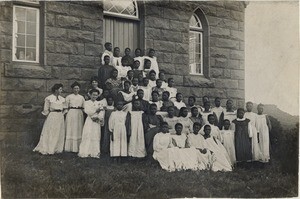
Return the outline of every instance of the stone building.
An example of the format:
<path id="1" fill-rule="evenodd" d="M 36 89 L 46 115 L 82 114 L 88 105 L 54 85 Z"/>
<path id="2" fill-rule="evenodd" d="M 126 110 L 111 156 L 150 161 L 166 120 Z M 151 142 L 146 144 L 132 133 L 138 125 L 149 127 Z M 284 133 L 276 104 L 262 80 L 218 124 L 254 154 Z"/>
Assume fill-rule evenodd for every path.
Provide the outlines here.
<path id="1" fill-rule="evenodd" d="M 103 46 L 106 41 L 111 41 L 114 46 L 119 46 L 122 51 L 125 47 L 146 49 L 155 48 L 160 69 L 165 69 L 169 77 L 174 77 L 178 90 L 186 96 L 192 95 L 196 97 L 199 104 L 203 95 L 208 95 L 212 99 L 217 96 L 221 97 L 223 106 L 228 98 L 232 99 L 237 107 L 244 105 L 244 21 L 245 2 L 224 1 L 190 2 L 168 0 L 158 1 L 140 1 L 128 0 L 116 2 L 112 0 L 87 2 L 66 1 L 62 2 L 38 2 L 32 1 L 0 2 L 0 67 L 1 71 L 0 82 L 0 134 L 18 143 L 24 142 L 29 143 L 38 139 L 44 119 L 41 114 L 44 98 L 48 95 L 53 84 L 60 82 L 64 84 L 65 96 L 70 90 L 70 85 L 76 80 L 83 84 L 82 91 L 85 91 L 91 77 L 97 74 L 100 63 L 99 55 L 103 50 Z"/>

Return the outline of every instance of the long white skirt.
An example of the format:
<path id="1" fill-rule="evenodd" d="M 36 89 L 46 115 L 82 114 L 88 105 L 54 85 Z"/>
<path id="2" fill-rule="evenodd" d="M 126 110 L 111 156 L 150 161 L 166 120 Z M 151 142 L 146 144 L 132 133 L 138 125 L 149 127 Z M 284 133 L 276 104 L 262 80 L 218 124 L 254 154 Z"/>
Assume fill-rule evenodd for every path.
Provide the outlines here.
<path id="1" fill-rule="evenodd" d="M 174 148 L 167 148 L 157 152 L 158 151 L 154 151 L 153 156 L 154 159 L 157 160 L 162 168 L 163 169 L 171 172 L 176 170 L 174 160 L 175 158 L 173 157 L 175 153 L 173 153 L 177 150 Z"/>
<path id="2" fill-rule="evenodd" d="M 35 147 L 33 151 L 37 151 L 41 153 L 42 154 L 49 154 L 60 153 L 63 151 L 65 134 L 65 128 L 64 117 L 62 113 L 60 112 L 50 112 L 45 121 L 43 127 L 39 142 L 37 146 Z"/>
<path id="3" fill-rule="evenodd" d="M 101 128 L 99 123 L 95 122 L 94 123 L 90 117 L 87 117 L 83 128 L 82 139 L 82 141 L 80 145 L 79 150 L 78 156 L 81 157 L 90 157 L 99 158 L 100 154 Z"/>
<path id="4" fill-rule="evenodd" d="M 128 156 L 141 158 L 146 156 L 145 140 L 144 136 L 144 132 L 142 120 L 142 111 L 132 111 L 131 114 L 131 134 L 128 147 Z"/>
<path id="5" fill-rule="evenodd" d="M 79 146 L 81 142 L 83 126 L 84 119 L 82 110 L 78 109 L 70 109 L 66 117 L 66 138 L 64 150 L 70 152 L 78 152 L 79 150 Z"/>

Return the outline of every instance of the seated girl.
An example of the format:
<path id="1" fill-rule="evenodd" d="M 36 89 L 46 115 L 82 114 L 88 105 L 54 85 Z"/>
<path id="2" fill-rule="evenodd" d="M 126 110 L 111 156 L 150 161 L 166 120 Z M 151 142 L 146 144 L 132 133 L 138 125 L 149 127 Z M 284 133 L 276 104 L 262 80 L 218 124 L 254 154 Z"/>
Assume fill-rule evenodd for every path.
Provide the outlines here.
<path id="1" fill-rule="evenodd" d="M 165 89 L 166 89 L 168 85 L 165 75 L 165 71 L 164 70 L 160 70 L 159 73 L 159 79 L 163 80 L 162 81 L 162 86 L 161 87 Z"/>
<path id="2" fill-rule="evenodd" d="M 218 122 L 217 117 L 215 113 L 211 111 L 210 106 L 210 102 L 208 101 L 204 103 L 204 109 L 201 113 L 204 124 L 209 124 L 208 117 L 208 115 L 212 114 L 215 118 L 214 123 L 214 125 L 218 126 Z"/>
<path id="3" fill-rule="evenodd" d="M 134 61 L 139 61 L 140 63 L 138 70 L 144 70 L 144 56 L 142 54 L 142 50 L 139 48 L 138 47 L 135 51 L 135 54 Z"/>
<path id="4" fill-rule="evenodd" d="M 175 108 L 173 106 L 169 106 L 167 110 L 168 114 L 167 117 L 163 117 L 163 120 L 168 123 L 169 127 L 169 131 L 171 134 L 175 134 L 175 125 L 179 120 L 179 118 L 175 116 Z"/>
<path id="5" fill-rule="evenodd" d="M 144 100 L 149 101 L 150 101 L 151 97 L 152 88 L 149 86 L 149 79 L 146 77 L 144 77 L 143 80 L 143 85 L 138 88 L 142 89 L 144 92 Z"/>
<path id="6" fill-rule="evenodd" d="M 191 110 L 191 117 L 189 117 L 190 121 L 190 126 L 192 127 L 194 123 L 198 122 L 199 123 L 200 123 L 202 128 L 203 124 L 204 126 L 202 116 L 203 115 L 199 114 L 199 112 L 197 107 L 192 107 Z"/>
<path id="7" fill-rule="evenodd" d="M 169 78 L 168 81 L 168 85 L 166 89 L 166 92 L 167 90 L 170 94 L 170 99 L 171 101 L 175 101 L 176 100 L 177 88 L 174 87 L 174 80 L 173 78 Z"/>
<path id="8" fill-rule="evenodd" d="M 149 75 L 149 86 L 152 88 L 156 86 L 156 72 L 153 70 L 150 71 L 148 77 Z"/>
<path id="9" fill-rule="evenodd" d="M 129 90 L 131 90 L 129 91 L 136 94 L 138 89 L 141 87 L 138 85 L 138 78 L 136 77 L 134 77 L 131 82 L 132 82 L 132 83 Z"/>
<path id="10" fill-rule="evenodd" d="M 156 86 L 154 87 L 152 87 L 152 91 L 157 91 L 159 94 L 160 98 L 159 99 L 161 100 L 162 93 L 166 90 L 163 88 L 162 87 L 162 80 L 161 79 L 157 79 L 156 82 Z"/>
<path id="11" fill-rule="evenodd" d="M 211 170 L 214 171 L 232 171 L 232 167 L 230 159 L 226 150 L 222 144 L 219 140 L 215 138 L 210 135 L 211 131 L 211 126 L 209 125 L 205 125 L 204 128 L 204 145 L 206 149 L 212 153 L 214 157 Z"/>
<path id="12" fill-rule="evenodd" d="M 118 101 L 123 101 L 124 108 L 122 109 L 126 111 L 131 110 L 131 104 L 133 97 L 135 93 L 134 92 L 130 92 L 130 88 L 131 84 L 129 81 L 125 81 L 124 84 L 124 89 L 118 92 L 117 102 Z"/>
<path id="13" fill-rule="evenodd" d="M 183 133 L 186 135 L 192 132 L 189 130 L 193 127 L 191 127 L 190 118 L 188 116 L 188 111 L 186 107 L 182 107 L 179 112 L 179 116 L 178 117 L 179 121 L 183 126 Z"/>
<path id="14" fill-rule="evenodd" d="M 151 100 L 148 102 L 151 104 L 156 104 L 157 106 L 157 108 L 159 111 L 162 106 L 162 102 L 163 101 L 159 100 L 159 93 L 156 91 L 152 91 L 151 96 Z"/>
<path id="15" fill-rule="evenodd" d="M 185 103 L 181 100 L 183 100 L 183 96 L 182 93 L 177 93 L 176 96 L 176 101 L 173 102 L 175 107 L 176 107 L 178 111 L 179 113 L 179 111 L 182 107 L 186 107 Z"/>
<path id="16" fill-rule="evenodd" d="M 113 69 L 111 75 L 111 77 L 105 82 L 106 88 L 110 91 L 110 95 L 112 95 L 115 101 L 117 100 L 117 96 L 118 92 L 122 90 L 122 83 L 121 79 L 118 78 L 118 71 L 117 69 Z"/>
<path id="17" fill-rule="evenodd" d="M 146 59 L 150 60 L 151 64 L 151 68 L 150 69 L 155 71 L 156 73 L 156 79 L 160 78 L 158 77 L 159 71 L 158 63 L 157 62 L 157 58 L 155 56 L 155 50 L 153 49 L 149 49 L 149 51 L 148 56 L 145 56 L 145 60 Z"/>

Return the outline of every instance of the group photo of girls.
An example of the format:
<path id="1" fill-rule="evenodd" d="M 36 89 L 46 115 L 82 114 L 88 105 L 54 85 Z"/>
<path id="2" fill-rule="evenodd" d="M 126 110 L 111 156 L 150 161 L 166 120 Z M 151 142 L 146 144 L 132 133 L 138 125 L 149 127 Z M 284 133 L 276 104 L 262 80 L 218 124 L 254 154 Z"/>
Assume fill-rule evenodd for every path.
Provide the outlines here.
<path id="1" fill-rule="evenodd" d="M 201 102 L 197 101 L 195 96 L 187 96 L 183 93 L 177 91 L 175 79 L 167 76 L 166 71 L 160 69 L 154 49 L 149 49 L 144 56 L 140 48 L 135 49 L 114 47 L 108 42 L 104 44 L 105 50 L 101 55 L 101 64 L 96 75 L 90 79 L 90 87 L 87 91 L 81 90 L 81 86 L 76 80 L 71 86 L 73 93 L 63 98 L 63 85 L 59 83 L 52 85 L 52 94 L 45 98 L 44 107 L 42 114 L 46 117 L 38 144 L 33 150 L 44 155 L 49 155 L 57 153 L 77 153 L 79 158 L 96 158 L 109 157 L 111 163 L 136 162 L 145 161 L 158 163 L 162 169 L 168 171 L 194 170 L 230 171 L 239 166 L 243 167 L 255 162 L 268 163 L 270 159 L 270 146 L 269 133 L 272 127 L 268 117 L 264 112 L 264 105 L 260 103 L 254 113 L 252 102 L 247 102 L 245 107 L 235 108 L 233 100 L 217 97 L 203 96 Z M 226 107 L 221 107 L 222 101 L 226 102 Z"/>

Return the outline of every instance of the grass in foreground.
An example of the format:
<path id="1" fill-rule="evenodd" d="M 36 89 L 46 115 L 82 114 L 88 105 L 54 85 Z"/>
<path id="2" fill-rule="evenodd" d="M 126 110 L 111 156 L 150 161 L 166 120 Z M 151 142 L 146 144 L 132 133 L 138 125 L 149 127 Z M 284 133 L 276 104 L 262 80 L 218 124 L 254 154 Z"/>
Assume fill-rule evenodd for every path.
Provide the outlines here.
<path id="1" fill-rule="evenodd" d="M 164 171 L 157 165 L 149 165 L 148 162 L 114 164 L 105 159 L 79 158 L 75 154 L 67 153 L 49 156 L 45 156 L 32 152 L 32 148 L 25 146 L 4 146 L 2 149 L 2 196 L 5 198 L 14 198 L 18 197 L 27 198 L 44 198 L 48 197 L 55 198 L 83 197 L 106 198 L 160 198 L 183 197 L 295 197 L 298 193 L 298 180 L 297 176 L 281 173 L 277 164 L 274 160 L 271 165 L 267 165 L 263 168 L 254 168 L 246 169 L 238 168 L 233 171 L 228 173 L 203 171 L 184 171 L 171 173 Z"/>

